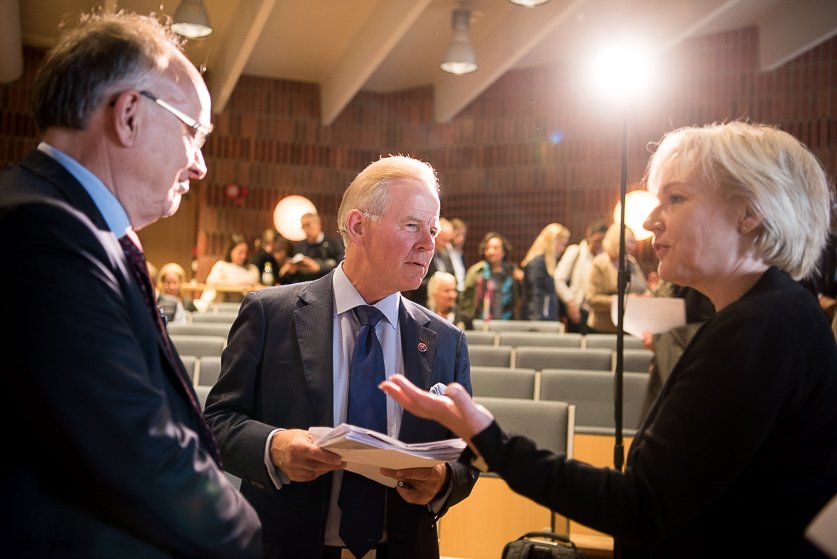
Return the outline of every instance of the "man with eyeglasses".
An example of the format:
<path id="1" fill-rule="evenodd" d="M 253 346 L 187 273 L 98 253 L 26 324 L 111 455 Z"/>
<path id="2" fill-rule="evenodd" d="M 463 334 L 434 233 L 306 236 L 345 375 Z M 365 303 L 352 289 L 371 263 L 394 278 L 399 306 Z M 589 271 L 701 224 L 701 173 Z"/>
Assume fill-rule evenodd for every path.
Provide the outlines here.
<path id="1" fill-rule="evenodd" d="M 192 179 L 202 179 L 207 171 L 200 149 L 211 130 L 209 93 L 198 71 L 181 52 L 175 37 L 152 17 L 107 13 L 83 17 L 80 27 L 65 33 L 41 64 L 31 92 L 35 121 L 43 133 L 43 142 L 18 165 L 0 176 L 0 260 L 15 265 L 16 273 L 0 274 L 0 287 L 5 295 L 0 342 L 7 398 L 0 417 L 6 427 L 6 453 L 0 477 L 1 504 L 0 549 L 14 557 L 191 557 L 246 558 L 262 556 L 261 529 L 259 517 L 222 472 L 219 450 L 205 422 L 191 382 L 167 334 L 153 297 L 154 290 L 135 231 L 175 212 Z"/>

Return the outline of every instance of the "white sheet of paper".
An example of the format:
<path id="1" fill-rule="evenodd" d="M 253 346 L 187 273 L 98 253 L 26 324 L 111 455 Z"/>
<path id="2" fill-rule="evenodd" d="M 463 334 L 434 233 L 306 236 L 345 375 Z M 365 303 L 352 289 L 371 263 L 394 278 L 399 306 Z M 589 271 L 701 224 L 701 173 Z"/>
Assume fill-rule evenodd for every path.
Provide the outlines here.
<path id="1" fill-rule="evenodd" d="M 831 499 L 831 501 L 818 514 L 806 530 L 806 537 L 831 558 L 837 558 L 837 495 Z"/>
<path id="2" fill-rule="evenodd" d="M 342 424 L 334 428 L 324 427 L 312 427 L 308 430 L 314 438 L 317 445 L 341 456 L 347 464 L 347 470 L 363 475 L 379 483 L 392 487 L 396 486 L 396 480 L 380 473 L 381 466 L 391 469 L 422 468 L 431 467 L 449 460 L 456 459 L 465 447 L 463 439 L 455 439 L 409 444 L 373 431 L 345 424 Z"/>
<path id="3" fill-rule="evenodd" d="M 681 298 L 629 296 L 625 300 L 624 331 L 642 339 L 643 332 L 658 333 L 666 332 L 672 328 L 686 324 L 685 307 L 685 300 Z M 613 323 L 617 325 L 617 297 L 612 297 L 611 316 Z"/>

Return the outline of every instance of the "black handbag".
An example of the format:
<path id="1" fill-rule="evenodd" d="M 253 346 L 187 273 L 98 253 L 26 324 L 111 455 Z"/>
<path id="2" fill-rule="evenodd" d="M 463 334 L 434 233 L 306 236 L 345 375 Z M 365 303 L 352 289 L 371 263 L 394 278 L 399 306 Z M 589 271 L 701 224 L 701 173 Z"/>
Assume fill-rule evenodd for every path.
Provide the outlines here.
<path id="1" fill-rule="evenodd" d="M 519 538 L 506 544 L 503 550 L 502 559 L 589 559 L 587 555 L 576 547 L 574 543 L 566 537 L 552 532 L 528 532 Z"/>

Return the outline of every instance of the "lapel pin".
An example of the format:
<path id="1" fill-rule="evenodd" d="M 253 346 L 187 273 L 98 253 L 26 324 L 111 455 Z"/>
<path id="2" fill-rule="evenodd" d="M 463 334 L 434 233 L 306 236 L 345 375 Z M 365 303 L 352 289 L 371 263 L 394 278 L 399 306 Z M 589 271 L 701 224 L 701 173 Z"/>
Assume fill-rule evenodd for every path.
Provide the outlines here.
<path id="1" fill-rule="evenodd" d="M 427 351 L 427 345 L 425 342 L 421 341 L 418 344 L 417 349 L 418 347 L 418 351 L 423 353 Z"/>

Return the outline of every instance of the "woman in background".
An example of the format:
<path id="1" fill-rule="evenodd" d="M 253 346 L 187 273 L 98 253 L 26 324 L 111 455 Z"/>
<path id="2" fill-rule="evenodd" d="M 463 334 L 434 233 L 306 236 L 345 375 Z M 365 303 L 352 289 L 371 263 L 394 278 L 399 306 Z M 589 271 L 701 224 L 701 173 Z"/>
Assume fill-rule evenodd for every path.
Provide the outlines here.
<path id="1" fill-rule="evenodd" d="M 465 279 L 465 287 L 460 307 L 460 312 L 465 323 L 469 328 L 474 319 L 493 320 L 502 320 L 517 319 L 519 315 L 520 285 L 514 274 L 521 271 L 507 258 L 512 246 L 500 233 L 490 232 L 483 237 L 478 250 L 481 260 L 468 269 Z"/>
<path id="2" fill-rule="evenodd" d="M 523 303 L 521 311 L 521 318 L 525 320 L 559 320 L 559 304 L 553 276 L 556 266 L 568 244 L 570 237 L 570 231 L 564 226 L 558 223 L 551 223 L 543 228 L 531 246 L 521 264 L 524 273 L 523 288 Z"/>
<path id="3" fill-rule="evenodd" d="M 200 299 L 201 305 L 208 308 L 209 304 L 215 302 L 239 302 L 243 300 L 244 293 L 249 289 L 253 288 L 259 284 L 259 269 L 254 265 L 248 263 L 249 244 L 244 236 L 239 234 L 232 234 L 229 244 L 223 259 L 215 262 L 205 282 L 210 289 L 205 290 L 202 294 Z M 231 292 L 211 289 L 212 286 L 241 286 L 241 291 Z"/>
<path id="4" fill-rule="evenodd" d="M 618 284 L 618 264 L 620 228 L 618 224 L 613 224 L 608 229 L 602 243 L 603 251 L 593 258 L 586 280 L 586 291 L 585 300 L 591 309 L 588 318 L 588 331 L 602 333 L 616 333 L 616 327 L 611 318 L 611 311 L 613 296 L 617 294 Z M 639 264 L 633 255 L 636 249 L 635 233 L 627 226 L 625 230 L 626 263 L 629 274 L 629 278 L 626 293 L 633 294 L 643 294 L 647 292 L 646 280 Z"/>
<path id="5" fill-rule="evenodd" d="M 643 225 L 654 233 L 660 279 L 699 290 L 711 300 L 718 313 L 704 324 L 679 359 L 632 443 L 624 471 L 595 467 L 536 448 L 531 439 L 505 434 L 485 409 L 475 405 L 462 387 L 451 383 L 445 396 L 429 395 L 397 375 L 382 384 L 384 390 L 413 415 L 438 421 L 469 442 L 464 461 L 479 455 L 488 468 L 502 476 L 512 489 L 565 516 L 614 536 L 617 555 L 623 558 L 788 557 L 823 557 L 803 535 L 806 527 L 837 491 L 837 345 L 814 296 L 796 281 L 810 274 L 826 242 L 831 194 L 825 172 L 816 159 L 795 137 L 771 127 L 734 123 L 676 130 L 664 137 L 648 166 L 647 185 L 660 200 Z"/>

